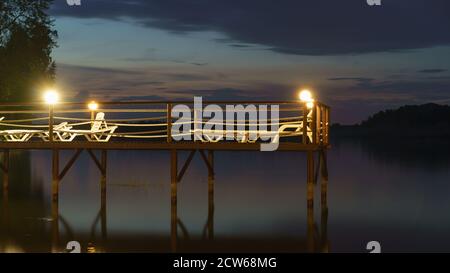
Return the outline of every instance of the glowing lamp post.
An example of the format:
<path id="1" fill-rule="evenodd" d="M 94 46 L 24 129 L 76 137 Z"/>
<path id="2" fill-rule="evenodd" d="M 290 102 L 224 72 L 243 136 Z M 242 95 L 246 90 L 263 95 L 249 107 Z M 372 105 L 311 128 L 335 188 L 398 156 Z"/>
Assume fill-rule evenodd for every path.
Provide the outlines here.
<path id="1" fill-rule="evenodd" d="M 306 107 L 303 116 L 303 143 L 306 144 L 309 142 L 309 138 L 307 137 L 308 133 L 308 128 L 307 123 L 308 125 L 310 115 L 312 115 L 312 124 L 314 127 L 315 123 L 315 117 L 314 104 L 315 106 L 314 100 L 312 96 L 312 94 L 309 90 L 305 89 L 306 90 L 302 90 L 299 94 L 299 98 L 302 103 L 304 103 L 305 107 Z M 313 137 L 314 140 L 315 138 L 315 134 L 314 129 L 312 129 Z M 310 111 L 306 111 L 307 108 Z M 308 114 L 306 113 L 309 112 Z"/>
<path id="2" fill-rule="evenodd" d="M 299 94 L 299 97 L 301 101 L 305 102 L 313 100 L 312 99 L 312 93 L 308 90 L 304 89 L 306 90 L 302 90 Z"/>
<path id="3" fill-rule="evenodd" d="M 98 110 L 98 106 L 99 106 L 97 102 L 93 101 L 91 101 L 90 103 L 89 101 L 88 107 L 91 112 L 91 123 L 93 123 L 95 116 L 95 111 Z"/>
<path id="4" fill-rule="evenodd" d="M 308 109 L 312 109 L 314 106 L 314 99 L 312 97 L 312 93 L 308 90 L 304 89 L 306 90 L 302 90 L 299 94 L 299 98 L 301 102 L 305 103 L 305 104 Z"/>
<path id="5" fill-rule="evenodd" d="M 59 98 L 59 96 L 56 90 L 47 90 L 44 95 L 44 99 L 45 101 L 49 106 L 49 141 L 52 142 L 53 142 L 53 117 L 54 105 L 58 102 Z"/>

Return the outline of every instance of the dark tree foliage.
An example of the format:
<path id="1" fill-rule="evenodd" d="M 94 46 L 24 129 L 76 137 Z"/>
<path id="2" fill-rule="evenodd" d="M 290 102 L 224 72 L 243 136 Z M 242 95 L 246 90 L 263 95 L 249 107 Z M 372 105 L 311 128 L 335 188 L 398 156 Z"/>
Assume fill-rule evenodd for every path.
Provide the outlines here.
<path id="1" fill-rule="evenodd" d="M 441 105 L 430 103 L 421 105 L 409 105 L 403 106 L 397 109 L 392 109 L 378 112 L 359 125 L 344 125 L 334 124 L 331 129 L 331 135 L 337 137 L 377 137 L 382 136 L 387 137 L 390 142 L 393 137 L 423 138 L 430 137 L 443 137 L 447 139 L 450 137 L 450 106 L 446 105 Z"/>
<path id="2" fill-rule="evenodd" d="M 7 102 L 15 102 L 32 101 L 36 100 L 40 90 L 53 83 L 55 74 L 55 65 L 51 57 L 52 50 L 56 45 L 57 33 L 53 28 L 53 21 L 46 12 L 53 0 L 0 0 L 0 101 Z"/>
<path id="3" fill-rule="evenodd" d="M 409 105 L 401 107 L 395 110 L 387 110 L 379 112 L 370 117 L 360 125 L 370 128 L 388 128 L 392 129 L 437 127 L 448 128 L 450 127 L 450 107 L 446 105 L 441 105 L 429 103 L 430 104 L 418 105 Z"/>

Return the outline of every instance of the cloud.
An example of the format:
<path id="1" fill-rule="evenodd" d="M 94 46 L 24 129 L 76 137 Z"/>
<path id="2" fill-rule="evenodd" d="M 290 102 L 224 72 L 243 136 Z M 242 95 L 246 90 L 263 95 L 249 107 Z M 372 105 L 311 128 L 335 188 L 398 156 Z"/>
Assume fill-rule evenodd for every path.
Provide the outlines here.
<path id="1" fill-rule="evenodd" d="M 211 79 L 211 77 L 207 75 L 201 74 L 197 74 L 179 73 L 172 73 L 174 74 L 169 73 L 165 75 L 171 80 L 178 81 L 206 81 Z"/>
<path id="2" fill-rule="evenodd" d="M 191 62 L 179 60 L 166 59 L 162 58 L 148 57 L 128 57 L 126 58 L 122 58 L 118 60 L 133 63 L 145 63 L 160 62 L 173 63 L 180 64 L 184 64 L 196 66 L 205 66 L 209 64 L 205 62 Z"/>
<path id="3" fill-rule="evenodd" d="M 417 72 L 422 73 L 431 73 L 429 74 L 436 73 L 440 73 L 445 72 L 448 70 L 446 69 L 424 69 Z"/>
<path id="4" fill-rule="evenodd" d="M 271 50 L 282 53 L 306 55 L 332 55 L 380 52 L 394 52 L 439 46 L 450 45 L 450 35 L 445 35 L 449 32 L 450 20 L 450 0 L 405 0 L 383 1 L 382 6 L 376 7 L 368 6 L 365 0 L 332 1 L 328 0 L 287 0 L 283 1 L 263 0 L 194 0 L 97 0 L 95 1 L 84 1 L 82 6 L 75 8 L 67 6 L 64 1 L 56 1 L 50 13 L 57 16 L 66 16 L 82 18 L 98 18 L 114 20 L 130 20 L 143 26 L 161 29 L 176 33 L 183 33 L 197 31 L 216 31 L 226 35 L 226 40 L 246 44 L 264 45 Z"/>
<path id="5" fill-rule="evenodd" d="M 241 44 L 232 44 L 229 46 L 237 48 L 249 48 L 253 47 L 251 45 Z"/>
<path id="6" fill-rule="evenodd" d="M 154 95 L 144 95 L 140 96 L 124 96 L 119 98 L 115 98 L 114 101 L 162 101 L 167 100 L 167 98 L 162 96 Z"/>
<path id="7" fill-rule="evenodd" d="M 350 81 L 365 82 L 369 82 L 374 80 L 376 80 L 372 78 L 356 77 L 337 77 L 335 78 L 330 78 L 327 80 L 334 81 Z"/>
<path id="8" fill-rule="evenodd" d="M 66 64 L 62 64 L 58 63 L 57 66 L 57 70 L 61 69 L 67 71 L 69 74 L 71 71 L 76 72 L 82 70 L 87 73 L 96 74 L 110 74 L 110 75 L 114 74 L 141 75 L 142 75 L 143 71 L 134 70 L 130 70 L 114 68 L 108 68 L 100 67 L 86 66 L 76 65 Z"/>

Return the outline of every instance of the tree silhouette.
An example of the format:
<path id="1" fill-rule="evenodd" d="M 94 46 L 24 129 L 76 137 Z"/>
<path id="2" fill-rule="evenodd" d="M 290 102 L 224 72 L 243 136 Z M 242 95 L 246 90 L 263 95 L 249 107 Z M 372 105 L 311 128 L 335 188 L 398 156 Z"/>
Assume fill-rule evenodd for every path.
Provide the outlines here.
<path id="1" fill-rule="evenodd" d="M 0 101 L 9 102 L 15 102 L 32 101 L 36 100 L 38 91 L 48 85 L 53 84 L 55 73 L 55 64 L 51 57 L 52 50 L 56 45 L 57 33 L 53 28 L 53 21 L 46 12 L 53 0 L 1 0 L 0 5 Z"/>

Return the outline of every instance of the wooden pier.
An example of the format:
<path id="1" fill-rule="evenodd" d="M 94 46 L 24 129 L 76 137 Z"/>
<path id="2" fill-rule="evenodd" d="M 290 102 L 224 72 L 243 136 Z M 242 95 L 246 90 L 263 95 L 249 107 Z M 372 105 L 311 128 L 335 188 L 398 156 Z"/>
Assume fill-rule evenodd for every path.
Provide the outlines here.
<path id="1" fill-rule="evenodd" d="M 0 117 L 5 117 L 0 123 L 0 134 L 8 134 L 8 130 L 31 130 L 39 131 L 34 138 L 24 141 L 7 141 L 7 138 L 0 142 L 0 149 L 3 155 L 0 167 L 4 174 L 3 185 L 4 201 L 8 198 L 9 176 L 10 158 L 10 150 L 52 150 L 52 219 L 59 219 L 59 190 L 61 182 L 76 162 L 81 153 L 86 150 L 101 173 L 100 187 L 101 191 L 101 211 L 100 216 L 103 236 L 106 236 L 106 199 L 107 155 L 110 150 L 162 150 L 170 152 L 171 226 L 171 249 L 175 252 L 178 248 L 178 234 L 180 223 L 177 213 L 178 184 L 182 182 L 183 177 L 194 157 L 198 155 L 202 160 L 208 173 L 208 219 L 204 232 L 211 240 L 214 236 L 214 156 L 216 152 L 225 151 L 260 151 L 262 141 L 220 141 L 216 142 L 200 141 L 173 141 L 172 127 L 178 123 L 172 115 L 172 109 L 179 104 L 192 105 L 193 101 L 152 102 L 98 102 L 102 109 L 86 109 L 85 103 L 64 103 L 48 106 L 39 103 L 25 104 L 0 104 Z M 327 150 L 329 146 L 329 129 L 330 111 L 328 106 L 315 101 L 313 108 L 297 101 L 245 102 L 230 102 L 216 101 L 203 104 L 230 105 L 277 105 L 281 108 L 279 125 L 285 124 L 302 126 L 299 132 L 285 133 L 279 142 L 277 152 L 304 152 L 307 158 L 306 175 L 307 196 L 306 196 L 308 232 L 308 250 L 313 251 L 317 250 L 314 226 L 314 192 L 316 184 L 320 179 L 322 218 L 321 225 L 322 239 L 327 243 L 326 230 L 328 214 L 327 197 L 328 180 L 327 159 Z M 72 126 L 90 127 L 95 121 L 95 114 L 101 112 L 109 115 L 104 121 L 111 126 L 118 126 L 117 130 L 111 134 L 111 140 L 104 142 L 83 140 L 83 135 L 70 142 L 61 141 L 54 137 L 55 132 L 54 125 L 60 122 L 65 122 Z M 59 156 L 61 150 L 73 150 L 73 156 L 62 166 Z M 59 220 L 53 222 L 54 238 L 54 251 L 58 251 L 58 243 Z M 181 151 L 188 151 L 189 154 L 185 162 L 179 162 L 178 156 Z M 244 130 L 251 126 L 251 122 L 240 120 L 235 121 L 245 123 Z M 327 251 L 328 245 L 321 243 L 322 251 Z M 263 122 L 270 126 L 274 122 L 267 119 Z M 195 120 L 192 125 L 196 127 Z"/>

